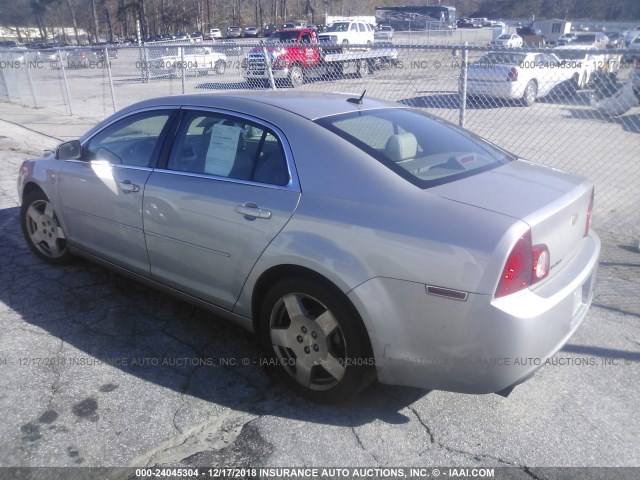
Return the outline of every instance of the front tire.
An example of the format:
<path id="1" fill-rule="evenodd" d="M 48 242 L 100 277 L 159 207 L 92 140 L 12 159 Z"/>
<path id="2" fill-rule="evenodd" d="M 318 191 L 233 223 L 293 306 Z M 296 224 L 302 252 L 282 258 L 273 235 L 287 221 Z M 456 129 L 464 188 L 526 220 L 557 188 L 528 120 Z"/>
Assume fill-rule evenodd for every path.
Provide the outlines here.
<path id="1" fill-rule="evenodd" d="M 369 63 L 366 59 L 361 59 L 363 60 L 358 61 L 357 68 L 357 75 L 359 78 L 363 78 L 369 76 L 371 73 L 371 69 Z"/>
<path id="2" fill-rule="evenodd" d="M 215 69 L 215 73 L 219 75 L 223 75 L 225 73 L 226 69 L 226 62 L 223 60 L 219 60 L 214 64 Z"/>
<path id="3" fill-rule="evenodd" d="M 66 236 L 61 226 L 51 203 L 44 193 L 40 190 L 29 193 L 23 200 L 20 213 L 21 226 L 24 237 L 29 247 L 36 255 L 50 264 L 61 265 L 69 263 L 72 258 L 67 246 Z"/>
<path id="4" fill-rule="evenodd" d="M 274 365 L 282 379 L 292 390 L 310 400 L 320 403 L 337 403 L 347 400 L 364 388 L 373 380 L 375 373 L 373 357 L 366 330 L 357 313 L 340 291 L 315 280 L 301 278 L 281 281 L 268 292 L 261 306 L 259 330 L 260 342 L 270 358 L 269 364 Z"/>

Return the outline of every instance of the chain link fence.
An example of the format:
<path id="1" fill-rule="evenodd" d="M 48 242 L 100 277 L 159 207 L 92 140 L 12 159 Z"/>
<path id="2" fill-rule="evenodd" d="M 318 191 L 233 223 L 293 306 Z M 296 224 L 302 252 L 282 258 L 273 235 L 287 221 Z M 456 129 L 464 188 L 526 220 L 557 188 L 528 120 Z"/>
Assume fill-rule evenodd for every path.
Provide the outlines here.
<path id="1" fill-rule="evenodd" d="M 113 49 L 44 50 L 40 52 L 0 51 L 0 100 L 101 120 L 116 110 L 140 100 L 165 95 L 203 93 L 250 89 L 262 91 L 299 89 L 313 91 L 346 92 L 391 100 L 420 109 L 461 126 L 526 159 L 590 177 L 596 184 L 595 228 L 628 239 L 640 239 L 640 168 L 638 164 L 640 148 L 640 64 L 625 50 L 591 50 L 571 48 L 530 49 L 526 48 L 493 49 L 486 46 L 466 45 L 449 33 L 440 35 L 414 32 L 412 37 L 367 45 L 294 43 L 274 44 L 227 40 L 186 45 L 172 43 Z"/>

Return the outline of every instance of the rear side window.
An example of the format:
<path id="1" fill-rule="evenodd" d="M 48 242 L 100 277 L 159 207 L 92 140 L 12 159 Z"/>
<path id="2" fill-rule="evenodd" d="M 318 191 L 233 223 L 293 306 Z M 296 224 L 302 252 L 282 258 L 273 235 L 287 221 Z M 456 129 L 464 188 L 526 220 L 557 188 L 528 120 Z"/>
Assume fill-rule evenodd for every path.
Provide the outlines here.
<path id="1" fill-rule="evenodd" d="M 180 171 L 282 186 L 287 185 L 290 179 L 283 147 L 276 134 L 264 126 L 242 119 L 218 113 L 193 111 L 186 114 L 182 122 L 167 165 L 168 170 Z"/>
<path id="2" fill-rule="evenodd" d="M 317 119 L 316 122 L 348 141 L 385 165 L 391 170 L 420 188 L 425 188 L 453 181 L 494 168 L 513 160 L 513 156 L 492 145 L 478 137 L 445 121 L 431 117 L 415 110 L 390 108 L 384 109 L 356 112 Z"/>

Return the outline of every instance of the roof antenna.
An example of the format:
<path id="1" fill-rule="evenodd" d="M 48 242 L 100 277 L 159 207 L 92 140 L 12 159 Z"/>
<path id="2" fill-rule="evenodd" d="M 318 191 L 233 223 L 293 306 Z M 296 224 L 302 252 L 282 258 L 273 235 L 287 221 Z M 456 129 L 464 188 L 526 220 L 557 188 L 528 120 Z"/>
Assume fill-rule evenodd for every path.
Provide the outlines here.
<path id="1" fill-rule="evenodd" d="M 359 105 L 363 103 L 363 98 L 366 92 L 366 89 L 365 89 L 362 94 L 359 98 L 348 98 L 347 101 Z"/>

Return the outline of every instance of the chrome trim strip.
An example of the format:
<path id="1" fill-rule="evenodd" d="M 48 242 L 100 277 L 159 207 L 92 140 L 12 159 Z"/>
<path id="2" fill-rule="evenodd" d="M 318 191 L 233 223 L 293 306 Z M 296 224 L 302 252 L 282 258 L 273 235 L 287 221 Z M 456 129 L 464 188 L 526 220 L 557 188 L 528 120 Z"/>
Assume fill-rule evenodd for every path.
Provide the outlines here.
<path id="1" fill-rule="evenodd" d="M 164 169 L 155 169 L 154 172 L 166 174 L 199 178 L 215 181 L 223 181 L 227 182 L 254 186 L 286 191 L 299 192 L 299 190 L 297 190 L 291 186 L 287 185 L 283 186 L 256 182 L 228 177 L 218 176 L 210 174 L 201 174 L 197 173 Z"/>
<path id="2" fill-rule="evenodd" d="M 125 115 L 122 115 L 112 119 L 111 121 L 103 125 L 102 125 L 100 129 L 95 131 L 90 137 L 86 138 L 81 142 L 81 146 L 84 148 L 85 144 L 98 134 L 108 127 L 117 122 L 121 120 L 137 114 L 142 113 L 149 111 L 160 110 L 178 110 L 181 108 L 180 105 L 164 105 L 160 106 L 152 106 L 141 108 L 141 109 L 129 112 Z"/>

